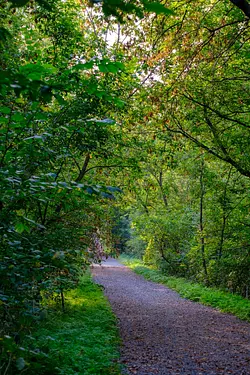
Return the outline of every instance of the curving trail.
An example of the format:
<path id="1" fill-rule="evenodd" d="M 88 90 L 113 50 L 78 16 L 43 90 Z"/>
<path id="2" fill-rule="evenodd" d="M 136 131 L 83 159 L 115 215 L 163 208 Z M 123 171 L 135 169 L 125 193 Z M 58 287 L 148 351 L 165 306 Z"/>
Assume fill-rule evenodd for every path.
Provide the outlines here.
<path id="1" fill-rule="evenodd" d="M 250 324 L 242 321 L 233 316 L 221 313 L 214 309 L 183 299 L 175 292 L 162 285 L 147 281 L 134 273 L 128 268 L 113 260 L 109 260 L 101 266 L 95 265 L 92 271 L 95 281 L 105 286 L 105 292 L 118 319 L 121 338 L 123 343 L 121 349 L 121 360 L 127 367 L 126 374 L 149 375 L 153 374 L 170 375 L 250 375 Z"/>

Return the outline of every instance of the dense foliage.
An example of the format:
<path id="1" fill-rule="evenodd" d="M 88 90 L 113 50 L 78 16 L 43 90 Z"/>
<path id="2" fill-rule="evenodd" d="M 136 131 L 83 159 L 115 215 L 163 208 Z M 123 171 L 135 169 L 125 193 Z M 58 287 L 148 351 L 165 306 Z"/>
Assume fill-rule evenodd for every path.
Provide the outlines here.
<path id="1" fill-rule="evenodd" d="M 236 292 L 248 298 L 250 281 L 249 226 L 249 183 L 250 169 L 248 136 L 249 132 L 249 16 L 247 2 L 202 0 L 161 2 L 155 1 L 106 1 L 102 2 L 73 0 L 14 0 L 0 2 L 0 126 L 0 209 L 1 257 L 0 318 L 3 323 L 1 335 L 10 339 L 2 341 L 2 367 L 4 375 L 24 370 L 24 364 L 12 351 L 12 346 L 21 345 L 30 329 L 46 314 L 48 299 L 58 299 L 65 311 L 65 291 L 76 286 L 81 270 L 94 260 L 100 259 L 104 247 L 110 251 L 125 250 L 143 256 L 147 262 L 156 264 L 172 275 L 180 275 Z"/>
<path id="2" fill-rule="evenodd" d="M 112 215 L 111 205 L 120 189 L 109 184 L 109 165 L 123 163 L 115 148 L 122 140 L 122 134 L 108 115 L 124 104 L 113 91 L 112 76 L 123 70 L 123 64 L 101 56 L 99 50 L 104 46 L 100 17 L 96 14 L 95 21 L 100 29 L 100 37 L 89 26 L 93 20 L 87 16 L 86 7 L 75 1 L 59 2 L 29 2 L 26 7 L 16 7 L 19 2 L 1 4 L 2 33 L 1 38 L 0 105 L 1 141 L 0 157 L 1 173 L 0 229 L 1 233 L 1 300 L 0 311 L 2 344 L 1 365 L 4 374 L 25 370 L 40 371 L 34 364 L 25 359 L 29 352 L 24 352 L 20 360 L 15 351 L 16 344 L 22 345 L 32 326 L 46 315 L 47 307 L 46 301 L 50 299 L 60 300 L 62 310 L 65 310 L 65 291 L 76 286 L 82 269 L 94 260 L 99 260 L 103 254 L 104 236 L 107 244 L 113 240 L 109 220 Z M 103 168 L 108 169 L 103 176 Z"/>
<path id="3" fill-rule="evenodd" d="M 142 86 L 134 92 L 131 110 L 130 132 L 136 136 L 137 145 L 144 144 L 139 149 L 141 172 L 130 184 L 130 208 L 133 230 L 129 245 L 134 242 L 138 250 L 137 255 L 144 256 L 144 260 L 164 268 L 169 274 L 183 276 L 248 296 L 250 279 L 249 226 L 249 106 L 249 18 L 228 1 L 221 2 L 205 1 L 191 2 L 170 2 L 175 14 L 167 19 L 162 15 L 152 18 L 150 25 L 147 18 L 140 23 L 140 33 L 135 31 L 135 38 L 131 40 L 131 47 L 138 58 L 144 78 Z M 145 47 L 138 51 L 138 43 Z"/>

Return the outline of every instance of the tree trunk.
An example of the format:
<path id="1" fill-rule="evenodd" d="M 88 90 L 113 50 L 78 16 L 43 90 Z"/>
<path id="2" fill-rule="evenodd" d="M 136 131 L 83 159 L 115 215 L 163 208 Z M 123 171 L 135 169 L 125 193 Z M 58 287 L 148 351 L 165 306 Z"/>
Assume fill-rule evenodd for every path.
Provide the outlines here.
<path id="1" fill-rule="evenodd" d="M 200 175 L 200 229 L 200 234 L 201 250 L 202 264 L 205 275 L 205 280 L 208 285 L 208 276 L 206 259 L 205 254 L 205 246 L 204 227 L 204 219 L 203 214 L 204 198 L 205 194 L 204 179 L 204 160 L 202 157 L 202 161 Z"/>
<path id="2" fill-rule="evenodd" d="M 61 297 L 61 301 L 62 311 L 65 312 L 65 303 L 64 292 L 62 288 L 60 290 Z"/>
<path id="3" fill-rule="evenodd" d="M 89 164 L 90 158 L 90 153 L 88 152 L 85 158 L 85 159 L 82 169 L 80 171 L 78 176 L 75 181 L 78 182 L 80 182 L 83 178 L 86 172 L 88 164 Z"/>
<path id="4" fill-rule="evenodd" d="M 220 259 L 222 256 L 224 240 L 225 228 L 226 228 L 227 212 L 226 202 L 227 194 L 227 189 L 231 175 L 232 169 L 232 167 L 230 167 L 230 168 L 225 186 L 223 194 L 222 207 L 223 212 L 222 217 L 222 223 L 220 239 L 217 252 L 218 259 Z"/>

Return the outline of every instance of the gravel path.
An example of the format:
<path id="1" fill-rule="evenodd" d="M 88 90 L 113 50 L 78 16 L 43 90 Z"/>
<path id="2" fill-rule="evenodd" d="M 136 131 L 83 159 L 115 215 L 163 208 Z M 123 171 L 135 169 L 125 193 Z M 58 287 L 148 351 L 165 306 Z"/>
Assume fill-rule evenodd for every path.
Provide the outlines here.
<path id="1" fill-rule="evenodd" d="M 127 367 L 126 374 L 149 375 L 153 374 L 172 375 L 250 375 L 250 324 L 241 321 L 233 316 L 221 313 L 214 309 L 183 299 L 175 292 L 162 285 L 147 281 L 116 261 L 109 260 L 101 266 L 94 266 L 92 271 L 96 282 L 103 285 L 107 296 L 118 319 L 120 331 L 123 343 L 121 349 L 121 360 Z"/>

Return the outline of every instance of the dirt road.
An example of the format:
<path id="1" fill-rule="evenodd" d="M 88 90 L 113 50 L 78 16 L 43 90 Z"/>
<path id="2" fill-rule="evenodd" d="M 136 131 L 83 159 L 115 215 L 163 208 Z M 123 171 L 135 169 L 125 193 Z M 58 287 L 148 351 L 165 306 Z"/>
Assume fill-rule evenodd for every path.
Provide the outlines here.
<path id="1" fill-rule="evenodd" d="M 233 316 L 221 313 L 214 309 L 183 299 L 175 292 L 162 285 L 147 281 L 116 261 L 110 259 L 101 266 L 93 266 L 93 272 L 94 278 L 98 283 L 103 285 L 106 294 L 118 319 L 120 331 L 123 343 L 121 349 L 121 360 L 127 367 L 127 374 L 149 375 L 153 374 L 174 375 L 250 375 L 250 324 L 241 321 Z"/>

